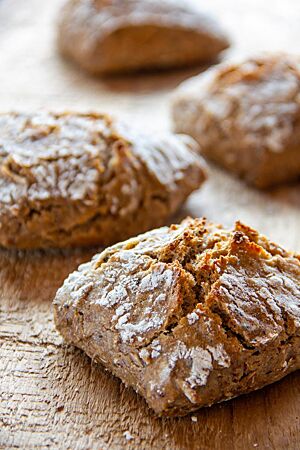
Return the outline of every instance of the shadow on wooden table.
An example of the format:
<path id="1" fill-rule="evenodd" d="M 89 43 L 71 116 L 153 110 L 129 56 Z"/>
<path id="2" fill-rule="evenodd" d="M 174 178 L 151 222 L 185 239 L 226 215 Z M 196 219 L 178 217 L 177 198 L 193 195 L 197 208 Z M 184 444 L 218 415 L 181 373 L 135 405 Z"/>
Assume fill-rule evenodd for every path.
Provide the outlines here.
<path id="1" fill-rule="evenodd" d="M 269 195 L 274 199 L 275 199 L 280 202 L 286 203 L 290 205 L 300 209 L 300 182 L 296 183 L 290 184 L 285 185 L 275 188 L 269 192 Z"/>
<path id="2" fill-rule="evenodd" d="M 143 71 L 134 73 L 114 74 L 110 74 L 99 76 L 90 74 L 72 62 L 64 59 L 63 57 L 58 57 L 56 61 L 63 79 L 68 80 L 72 83 L 76 79 L 76 84 L 80 82 L 82 88 L 83 85 L 93 86 L 93 90 L 97 92 L 97 84 L 99 87 L 99 91 L 109 92 L 117 94 L 144 94 L 165 91 L 169 91 L 177 87 L 181 82 L 206 70 L 221 61 L 216 60 L 209 63 L 193 66 L 186 68 L 176 68 L 168 70 L 163 70 Z"/>
<path id="3" fill-rule="evenodd" d="M 210 161 L 207 161 L 208 167 L 208 179 L 204 185 L 204 188 L 209 182 L 213 187 L 211 197 L 213 200 L 214 194 L 218 193 L 222 187 L 227 190 L 228 189 L 233 195 L 230 199 L 231 202 L 238 201 L 238 197 L 242 197 L 241 192 L 245 191 L 252 200 L 252 203 L 262 202 L 266 205 L 266 201 L 273 201 L 277 203 L 281 203 L 300 208 L 300 181 L 295 181 L 290 183 L 286 183 L 267 189 L 259 189 L 247 184 L 244 180 L 239 178 L 223 168 Z M 200 188 L 202 191 L 203 187 Z"/>
<path id="4" fill-rule="evenodd" d="M 95 247 L 93 248 L 75 249 L 59 250 L 61 249 L 38 250 L 12 250 L 0 249 L 0 277 L 1 293 L 5 292 L 5 296 L 17 302 L 29 298 L 32 300 L 35 295 L 38 301 L 48 301 L 52 299 L 58 287 L 62 284 L 64 279 L 81 264 L 90 260 L 93 255 L 100 249 Z"/>
<path id="5" fill-rule="evenodd" d="M 134 74 L 129 74 L 117 75 L 102 77 L 101 80 L 107 90 L 117 93 L 133 93 L 137 94 L 148 93 L 173 89 L 177 87 L 181 82 L 206 70 L 219 61 L 216 61 L 210 64 L 200 65 L 182 69 L 175 69 L 167 71 L 154 71 L 142 72 Z"/>

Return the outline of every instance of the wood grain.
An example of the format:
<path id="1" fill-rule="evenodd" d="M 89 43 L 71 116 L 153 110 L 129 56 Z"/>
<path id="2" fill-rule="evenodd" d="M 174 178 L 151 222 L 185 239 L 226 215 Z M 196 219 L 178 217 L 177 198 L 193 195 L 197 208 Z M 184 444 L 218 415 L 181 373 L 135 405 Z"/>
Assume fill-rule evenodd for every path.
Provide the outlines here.
<path id="1" fill-rule="evenodd" d="M 0 448 L 107 449 L 242 449 L 298 449 L 300 440 L 300 373 L 295 373 L 281 381 L 260 391 L 198 412 L 196 423 L 189 417 L 178 419 L 157 419 L 149 410 L 142 399 L 88 359 L 82 352 L 63 344 L 53 326 L 51 302 L 56 290 L 68 273 L 76 268 L 78 264 L 89 259 L 96 249 L 77 250 L 71 251 L 0 252 L 0 374 L 1 380 L 0 427 Z M 182 80 L 201 69 L 195 69 L 170 73 L 101 80 L 91 78 L 58 57 L 55 48 L 55 19 L 61 0 L 0 0 L 0 94 L 2 110 L 12 109 L 57 108 L 94 109 L 113 112 L 152 130 L 169 127 L 168 102 L 171 91 Z M 179 214 L 204 215 L 211 219 L 230 225 L 237 219 L 243 220 L 288 248 L 300 251 L 300 184 L 261 193 L 250 189 L 218 169 L 211 167 L 211 176 L 205 187 L 194 195 Z M 296 0 L 277 1 L 271 0 L 212 0 L 205 8 L 211 10 L 224 24 L 232 34 L 233 46 L 231 54 L 266 49 L 298 50 L 300 35 L 300 3 Z M 134 439 L 127 441 L 124 435 L 128 430 Z"/>

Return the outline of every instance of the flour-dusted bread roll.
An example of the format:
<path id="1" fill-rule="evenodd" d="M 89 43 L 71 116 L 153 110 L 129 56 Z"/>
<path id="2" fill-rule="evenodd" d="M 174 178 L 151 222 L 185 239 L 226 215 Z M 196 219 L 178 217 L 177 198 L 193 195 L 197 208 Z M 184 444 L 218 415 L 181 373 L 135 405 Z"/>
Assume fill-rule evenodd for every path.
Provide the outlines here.
<path id="1" fill-rule="evenodd" d="M 94 244 L 107 245 L 152 228 L 163 225 L 169 216 L 176 211 L 189 194 L 200 186 L 205 178 L 203 162 L 196 152 L 197 145 L 190 137 L 170 134 L 156 135 L 139 132 L 105 115 L 70 113 L 59 114 L 52 113 L 18 114 L 11 113 L 0 115 L 0 245 L 6 247 L 28 248 L 77 246 Z"/>
<path id="2" fill-rule="evenodd" d="M 192 135 L 200 144 L 202 154 L 259 188 L 267 188 L 283 182 L 293 181 L 300 177 L 300 58 L 286 54 L 266 54 L 256 58 L 249 58 L 240 63 L 224 63 L 199 76 L 184 82 L 174 95 L 173 110 L 174 127 L 177 132 L 182 132 Z"/>
<path id="3" fill-rule="evenodd" d="M 199 219 L 188 219 L 181 224 L 154 230 L 107 249 L 70 275 L 57 293 L 54 303 L 56 327 L 67 341 L 82 349 L 94 360 L 101 363 L 124 382 L 142 395 L 157 414 L 183 415 L 198 408 L 258 389 L 281 378 L 300 367 L 300 258 L 272 243 L 255 231 L 238 222 L 232 231 Z"/>
<path id="4" fill-rule="evenodd" d="M 170 0 L 69 0 L 61 12 L 59 21 L 58 44 L 62 53 L 90 72 L 96 74 L 112 73 L 185 66 L 197 63 L 210 61 L 216 58 L 221 51 L 228 47 L 229 43 L 227 38 L 217 23 L 209 17 L 200 13 L 186 2 Z"/>

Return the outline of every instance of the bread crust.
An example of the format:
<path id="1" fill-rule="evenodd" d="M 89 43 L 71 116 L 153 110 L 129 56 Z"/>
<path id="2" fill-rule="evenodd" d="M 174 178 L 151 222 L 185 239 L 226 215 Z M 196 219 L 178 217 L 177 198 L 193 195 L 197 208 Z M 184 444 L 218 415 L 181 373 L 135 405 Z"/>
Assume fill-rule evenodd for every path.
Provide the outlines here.
<path id="1" fill-rule="evenodd" d="M 67 113 L 47 113 L 26 114 L 10 113 L 0 115 L 0 246 L 17 248 L 64 247 L 100 244 L 109 245 L 165 223 L 168 217 L 174 213 L 191 192 L 199 187 L 205 179 L 204 166 L 196 151 L 197 144 L 187 136 L 169 134 L 155 135 L 141 133 L 105 115 L 95 114 Z"/>
<path id="2" fill-rule="evenodd" d="M 159 415 L 176 416 L 184 415 L 201 407 L 211 405 L 260 388 L 281 378 L 300 367 L 300 265 L 299 256 L 291 254 L 247 226 L 237 222 L 233 230 L 226 230 L 203 219 L 187 219 L 179 225 L 157 229 L 109 248 L 71 274 L 57 293 L 54 302 L 55 323 L 58 330 L 68 342 L 82 349 L 94 360 L 101 363 L 127 385 L 132 387 L 145 398 L 149 406 Z"/>
<path id="3" fill-rule="evenodd" d="M 141 70 L 186 66 L 215 59 L 220 52 L 229 46 L 229 42 L 224 33 L 215 21 L 186 4 L 182 5 L 171 0 L 128 0 L 124 2 L 117 0 L 112 0 L 108 2 L 101 0 L 70 0 L 65 5 L 60 15 L 58 30 L 58 46 L 62 54 L 73 60 L 86 70 L 94 74 L 101 74 L 136 71 Z"/>
<path id="4" fill-rule="evenodd" d="M 284 182 L 294 181 L 300 177 L 300 57 L 280 53 L 278 54 L 267 54 L 251 58 L 235 63 L 224 63 L 209 71 L 182 84 L 175 95 L 172 109 L 174 128 L 177 132 L 183 132 L 192 136 L 199 142 L 202 153 L 207 157 L 258 188 L 268 188 Z"/>

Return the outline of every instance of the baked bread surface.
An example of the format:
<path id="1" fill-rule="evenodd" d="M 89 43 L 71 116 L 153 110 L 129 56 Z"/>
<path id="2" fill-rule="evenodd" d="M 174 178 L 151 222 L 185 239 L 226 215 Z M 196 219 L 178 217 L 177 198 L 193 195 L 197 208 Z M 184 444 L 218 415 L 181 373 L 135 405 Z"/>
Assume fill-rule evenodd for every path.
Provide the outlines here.
<path id="1" fill-rule="evenodd" d="M 187 219 L 179 225 L 157 229 L 107 249 L 68 277 L 54 299 L 55 325 L 66 341 L 82 349 L 94 360 L 101 363 L 125 383 L 144 396 L 148 404 L 157 414 L 173 416 L 186 414 L 200 407 L 210 405 L 260 388 L 281 378 L 300 367 L 300 259 L 271 242 L 254 230 L 238 222 L 233 230 L 226 230 L 203 219 Z"/>
<path id="2" fill-rule="evenodd" d="M 58 30 L 58 44 L 61 52 L 78 63 L 82 67 L 92 73 L 97 74 L 124 72 L 158 68 L 163 69 L 210 61 L 216 58 L 219 53 L 229 46 L 227 37 L 216 22 L 204 14 L 199 13 L 194 7 L 185 2 L 178 2 L 170 0 L 112 0 L 108 1 L 100 0 L 70 0 L 65 5 L 60 15 Z"/>
<path id="3" fill-rule="evenodd" d="M 27 248 L 42 247 L 65 247 L 97 244 L 109 245 L 157 226 L 163 225 L 168 217 L 174 213 L 190 193 L 199 187 L 205 178 L 203 161 L 197 155 L 195 142 L 189 137 L 170 134 L 157 135 L 141 133 L 105 115 L 70 113 L 47 113 L 26 114 L 10 113 L 0 115 L 0 245 L 7 247 Z"/>
<path id="4" fill-rule="evenodd" d="M 193 78 L 183 83 L 175 94 L 172 109 L 175 130 L 193 136 L 199 143 L 203 154 L 210 159 L 259 188 L 267 188 L 285 182 L 292 181 L 300 177 L 300 57 L 281 53 L 276 54 L 265 54 L 235 63 L 224 63 L 199 76 Z"/>

